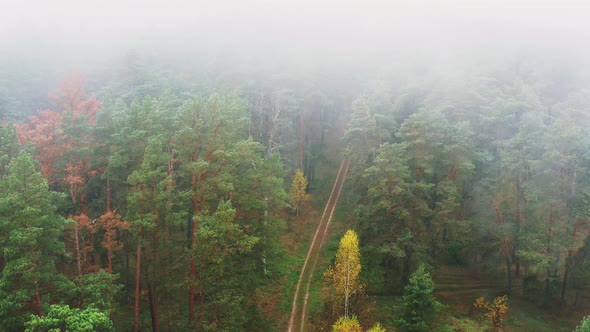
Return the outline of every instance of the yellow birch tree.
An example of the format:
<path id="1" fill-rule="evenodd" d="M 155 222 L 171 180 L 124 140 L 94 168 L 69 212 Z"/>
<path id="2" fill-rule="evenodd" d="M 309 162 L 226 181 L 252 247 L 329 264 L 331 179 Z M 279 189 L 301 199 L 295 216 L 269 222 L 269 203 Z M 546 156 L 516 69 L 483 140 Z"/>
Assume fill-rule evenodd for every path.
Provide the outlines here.
<path id="1" fill-rule="evenodd" d="M 349 318 L 341 317 L 340 317 L 336 323 L 332 326 L 332 332 L 362 332 L 362 329 L 359 322 L 358 321 L 357 317 L 353 316 Z"/>
<path id="2" fill-rule="evenodd" d="M 344 299 L 344 319 L 349 317 L 350 298 L 362 288 L 358 281 L 358 276 L 361 270 L 360 256 L 358 238 L 356 232 L 352 230 L 348 230 L 343 237 L 340 242 L 338 251 L 336 255 L 335 265 L 325 272 L 325 278 L 331 283 L 332 287 L 335 291 L 337 299 Z"/>
<path id="3" fill-rule="evenodd" d="M 296 209 L 297 216 L 299 211 L 299 210 L 304 202 L 309 199 L 309 195 L 306 192 L 308 182 L 303 173 L 299 168 L 296 172 L 291 185 L 291 203 L 292 207 Z"/>

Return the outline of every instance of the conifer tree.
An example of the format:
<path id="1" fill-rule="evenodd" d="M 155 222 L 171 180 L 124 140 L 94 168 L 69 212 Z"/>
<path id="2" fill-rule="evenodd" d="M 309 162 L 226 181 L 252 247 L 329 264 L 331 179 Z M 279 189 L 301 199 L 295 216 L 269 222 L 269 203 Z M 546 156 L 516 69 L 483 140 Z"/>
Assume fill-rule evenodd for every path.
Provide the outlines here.
<path id="1" fill-rule="evenodd" d="M 66 221 L 56 213 L 55 201 L 63 196 L 48 190 L 48 183 L 35 168 L 35 163 L 31 155 L 26 152 L 22 152 L 6 166 L 7 174 L 4 178 L 0 178 L 0 247 L 2 251 L 3 267 L 0 271 L 0 330 L 19 330 L 31 311 L 39 316 L 43 316 L 44 297 L 51 289 L 55 290 L 55 283 L 61 282 L 61 275 L 57 275 L 55 269 L 55 258 L 65 250 L 63 244 L 59 239 Z"/>
<path id="2" fill-rule="evenodd" d="M 113 322 L 109 319 L 108 315 L 93 307 L 83 309 L 71 308 L 67 305 L 52 305 L 49 309 L 48 314 L 42 317 L 31 315 L 31 319 L 25 323 L 26 328 L 26 332 L 64 331 L 90 332 L 95 331 L 107 332 L 114 331 Z"/>
<path id="3" fill-rule="evenodd" d="M 402 309 L 401 316 L 396 322 L 399 327 L 404 331 L 428 331 L 430 328 L 436 313 L 442 306 L 438 301 L 433 294 L 434 290 L 434 283 L 429 273 L 427 273 L 423 264 L 411 275 L 409 282 L 404 288 L 402 302 Z"/>

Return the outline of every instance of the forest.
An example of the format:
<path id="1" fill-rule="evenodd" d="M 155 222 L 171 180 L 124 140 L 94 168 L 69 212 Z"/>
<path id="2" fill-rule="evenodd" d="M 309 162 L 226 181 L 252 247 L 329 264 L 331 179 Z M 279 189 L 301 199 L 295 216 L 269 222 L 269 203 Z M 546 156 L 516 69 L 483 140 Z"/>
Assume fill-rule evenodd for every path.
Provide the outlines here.
<path id="1" fill-rule="evenodd" d="M 258 44 L 239 43 L 240 36 L 222 42 L 199 35 L 195 44 L 149 39 L 101 57 L 65 52 L 65 42 L 41 57 L 17 42 L 0 55 L 0 331 L 535 331 L 590 331 L 590 285 L 590 72 L 585 51 L 566 45 L 557 53 L 535 39 L 524 44 L 505 41 L 503 51 L 471 41 L 467 49 L 454 49 L 450 36 L 445 47 L 431 41 L 423 45 L 407 36 L 377 51 L 370 46 L 385 41 L 386 32 L 364 41 L 364 34 L 350 34 L 350 41 L 324 45 L 317 54 L 310 40 L 304 50 L 267 36 Z M 100 48 L 94 41 L 81 48 L 90 53 Z"/>

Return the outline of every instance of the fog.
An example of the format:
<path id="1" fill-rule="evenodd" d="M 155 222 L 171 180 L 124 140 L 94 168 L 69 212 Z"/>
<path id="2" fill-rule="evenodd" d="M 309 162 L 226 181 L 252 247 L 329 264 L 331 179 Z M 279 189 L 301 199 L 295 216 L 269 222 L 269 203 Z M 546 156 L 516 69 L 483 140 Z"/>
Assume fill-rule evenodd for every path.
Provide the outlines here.
<path id="1" fill-rule="evenodd" d="M 351 62 L 371 60 L 386 61 L 422 58 L 427 62 L 436 59 L 463 61 L 483 56 L 504 57 L 519 53 L 560 55 L 579 60 L 587 54 L 586 42 L 590 36 L 590 21 L 586 19 L 589 6 L 583 1 L 470 1 L 466 0 L 442 1 L 269 1 L 259 0 L 237 1 L 146 1 L 134 0 L 78 1 L 70 0 L 42 1 L 27 0 L 23 1 L 4 1 L 0 13 L 0 36 L 3 52 L 19 56 L 37 57 L 72 65 L 98 61 L 139 48 L 157 55 L 192 56 L 216 56 L 223 54 L 244 59 L 312 63 Z"/>
<path id="2" fill-rule="evenodd" d="M 0 0 L 0 327 L 0 331 L 36 330 L 40 326 L 80 330 L 60 321 L 71 316 L 76 324 L 112 324 L 118 330 L 132 330 L 239 331 L 331 330 L 341 312 L 368 327 L 380 320 L 386 330 L 414 330 L 428 326 L 442 330 L 497 330 L 505 322 L 508 330 L 570 331 L 590 309 L 590 103 L 590 0 Z M 337 239 L 349 226 L 360 234 L 341 241 Z"/>

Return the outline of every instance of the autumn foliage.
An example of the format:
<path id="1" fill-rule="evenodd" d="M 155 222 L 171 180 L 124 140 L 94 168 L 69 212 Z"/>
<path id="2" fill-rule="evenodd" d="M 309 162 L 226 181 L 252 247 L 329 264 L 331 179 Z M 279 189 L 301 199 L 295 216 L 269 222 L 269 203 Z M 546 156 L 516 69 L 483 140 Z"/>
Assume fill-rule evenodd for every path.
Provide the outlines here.
<path id="1" fill-rule="evenodd" d="M 362 329 L 360 325 L 356 316 L 349 317 L 351 318 L 340 317 L 332 327 L 332 332 L 362 332 Z"/>
<path id="2" fill-rule="evenodd" d="M 504 320 L 508 312 L 509 308 L 507 301 L 508 297 L 505 295 L 500 297 L 497 297 L 491 302 L 486 301 L 484 297 L 477 298 L 473 305 L 476 310 L 481 313 L 484 317 L 488 319 L 494 328 L 500 328 L 504 326 Z"/>
<path id="3" fill-rule="evenodd" d="M 58 110 L 38 110 L 37 115 L 29 117 L 29 123 L 16 125 L 18 137 L 21 144 L 31 143 L 35 148 L 35 156 L 41 165 L 41 173 L 50 183 L 55 181 L 56 174 L 60 171 L 58 163 L 66 154 L 70 150 L 88 144 L 88 137 L 73 137 L 64 131 L 65 123 L 78 120 L 81 116 L 85 117 L 83 122 L 89 125 L 94 125 L 97 111 L 102 104 L 93 96 L 85 98 L 84 80 L 81 74 L 75 73 L 66 77 L 60 84 L 60 91 L 58 95 L 49 94 Z M 80 167 L 79 160 L 71 160 L 67 165 L 65 171 L 70 173 L 66 181 L 71 184 L 78 182 L 79 178 L 72 178 L 71 172 L 73 167 Z M 71 126 L 79 130 L 80 124 Z"/>
<path id="4" fill-rule="evenodd" d="M 84 87 L 85 81 L 84 76 L 78 72 L 74 72 L 67 76 L 60 84 L 60 91 L 58 95 L 52 94 L 48 95 L 52 99 L 62 115 L 70 116 L 74 120 L 81 116 L 85 116 L 88 123 L 94 125 L 96 121 L 96 111 L 100 108 L 101 104 L 94 95 L 87 98 Z"/>
<path id="5" fill-rule="evenodd" d="M 129 228 L 129 223 L 123 220 L 116 210 L 111 211 L 107 211 L 97 219 L 100 226 L 104 231 L 104 235 L 102 245 L 107 251 L 107 259 L 108 261 L 107 272 L 112 273 L 113 269 L 113 252 L 123 249 L 123 243 L 119 239 L 119 235 L 125 230 Z"/>
<path id="6" fill-rule="evenodd" d="M 296 209 L 297 214 L 305 201 L 309 200 L 309 196 L 306 192 L 306 187 L 307 189 L 308 182 L 300 168 L 296 172 L 291 185 L 291 203 L 292 207 Z"/>
<path id="7" fill-rule="evenodd" d="M 18 137 L 21 144 L 31 143 L 36 148 L 35 156 L 41 166 L 41 174 L 51 182 L 54 178 L 54 176 L 57 171 L 56 166 L 57 161 L 63 157 L 68 147 L 63 145 L 66 141 L 64 131 L 60 128 L 61 120 L 61 114 L 50 110 L 39 110 L 36 116 L 29 117 L 29 123 L 16 125 Z"/>
<path id="8" fill-rule="evenodd" d="M 336 303 L 343 302 L 344 308 L 344 319 L 349 317 L 351 297 L 362 289 L 361 285 L 358 280 L 358 278 L 361 268 L 359 246 L 358 238 L 356 232 L 352 230 L 348 230 L 342 238 L 339 247 L 336 257 L 335 265 L 325 272 L 324 277 L 329 283 L 335 292 Z"/>

